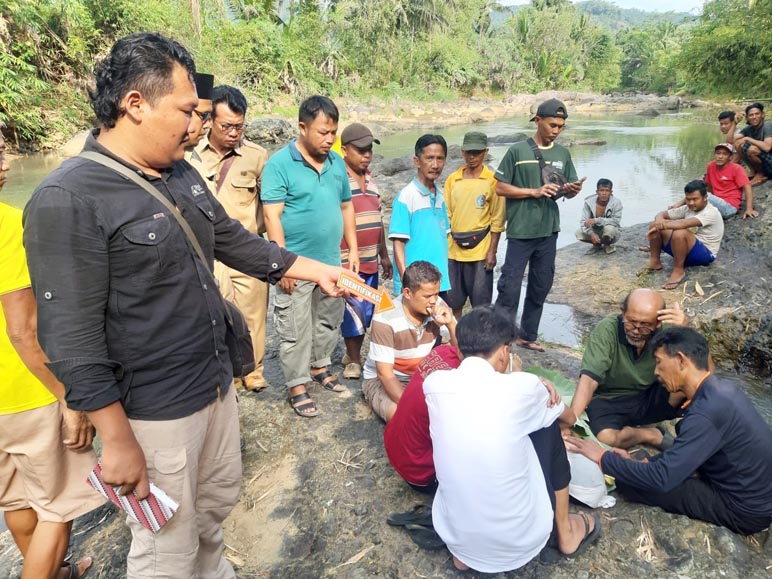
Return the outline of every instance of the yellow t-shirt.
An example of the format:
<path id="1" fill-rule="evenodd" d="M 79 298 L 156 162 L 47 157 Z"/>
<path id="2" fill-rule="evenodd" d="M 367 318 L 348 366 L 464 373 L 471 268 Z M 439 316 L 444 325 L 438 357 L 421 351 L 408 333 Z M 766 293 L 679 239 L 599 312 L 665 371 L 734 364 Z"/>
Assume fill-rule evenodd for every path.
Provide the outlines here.
<path id="1" fill-rule="evenodd" d="M 14 348 L 6 332 L 6 318 L 0 307 L 0 414 L 12 414 L 42 407 L 56 401 L 56 397 L 28 370 Z M 5 204 L 0 202 L 0 295 L 5 295 L 31 286 L 22 239 L 22 212 Z"/>
<path id="2" fill-rule="evenodd" d="M 496 195 L 496 180 L 492 171 L 484 166 L 479 179 L 464 179 L 463 173 L 464 165 L 448 177 L 445 184 L 444 194 L 451 230 L 460 233 L 482 230 L 490 225 L 490 232 L 499 233 L 505 231 L 505 199 Z M 449 248 L 449 259 L 465 262 L 479 261 L 484 260 L 491 244 L 491 237 L 489 233 L 477 246 L 471 249 L 463 249 L 456 244 L 450 235 L 448 236 Z"/>

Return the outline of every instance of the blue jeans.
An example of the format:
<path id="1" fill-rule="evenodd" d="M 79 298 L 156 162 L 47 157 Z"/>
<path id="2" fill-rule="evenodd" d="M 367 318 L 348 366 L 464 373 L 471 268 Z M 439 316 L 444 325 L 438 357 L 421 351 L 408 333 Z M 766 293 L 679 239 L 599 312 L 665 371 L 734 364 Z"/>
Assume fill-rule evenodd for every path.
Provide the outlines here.
<path id="1" fill-rule="evenodd" d="M 708 197 L 708 201 L 719 210 L 719 212 L 724 219 L 734 216 L 739 210 L 723 199 L 709 192 Z"/>

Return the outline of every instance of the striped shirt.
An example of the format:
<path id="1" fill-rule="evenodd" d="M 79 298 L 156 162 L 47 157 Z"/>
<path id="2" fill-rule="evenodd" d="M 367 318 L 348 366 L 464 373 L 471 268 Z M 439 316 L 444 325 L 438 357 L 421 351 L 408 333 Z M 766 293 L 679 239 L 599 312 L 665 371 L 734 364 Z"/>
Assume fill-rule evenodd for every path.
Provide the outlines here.
<path id="1" fill-rule="evenodd" d="M 356 230 L 360 263 L 360 272 L 367 274 L 373 274 L 378 272 L 378 258 L 383 238 L 383 229 L 379 190 L 369 171 L 365 172 L 365 191 L 363 192 L 347 166 L 349 181 L 355 213 Z M 343 267 L 348 268 L 348 260 L 349 250 L 344 238 L 341 243 L 341 259 Z"/>
<path id="2" fill-rule="evenodd" d="M 363 369 L 363 379 L 377 378 L 376 362 L 392 364 L 395 376 L 402 382 L 408 382 L 420 363 L 431 351 L 440 333 L 440 328 L 431 316 L 426 316 L 421 324 L 417 325 L 408 319 L 402 303 L 402 294 L 393 300 L 394 308 L 374 315 L 371 327 L 371 339 L 369 353 Z"/>

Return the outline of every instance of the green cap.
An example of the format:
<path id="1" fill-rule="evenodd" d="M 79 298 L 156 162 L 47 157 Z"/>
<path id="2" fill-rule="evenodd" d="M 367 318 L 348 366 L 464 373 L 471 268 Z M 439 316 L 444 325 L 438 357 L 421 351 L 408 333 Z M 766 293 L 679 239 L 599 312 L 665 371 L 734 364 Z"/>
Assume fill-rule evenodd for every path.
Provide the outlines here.
<path id="1" fill-rule="evenodd" d="M 467 132 L 464 137 L 462 147 L 462 151 L 481 151 L 488 148 L 488 140 L 487 135 L 481 132 Z"/>

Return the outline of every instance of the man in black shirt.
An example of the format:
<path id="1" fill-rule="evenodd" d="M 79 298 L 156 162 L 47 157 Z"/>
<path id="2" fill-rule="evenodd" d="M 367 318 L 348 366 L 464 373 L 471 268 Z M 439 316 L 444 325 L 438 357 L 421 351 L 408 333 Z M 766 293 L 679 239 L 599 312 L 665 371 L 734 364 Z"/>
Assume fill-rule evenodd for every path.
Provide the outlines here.
<path id="1" fill-rule="evenodd" d="M 207 258 L 204 264 L 194 253 L 173 215 L 144 189 L 112 170 L 79 156 L 66 161 L 37 188 L 25 211 L 25 242 L 34 292 L 39 305 L 39 336 L 54 375 L 65 384 L 67 403 L 71 409 L 87 412 L 103 441 L 102 464 L 104 481 L 145 498 L 149 491 L 149 478 L 181 506 L 167 527 L 155 536 L 138 523 L 130 523 L 133 540 L 128 559 L 128 577 L 233 578 L 235 573 L 223 556 L 222 522 L 237 502 L 241 481 L 238 421 L 231 364 L 226 343 L 225 310 L 211 273 L 214 258 L 233 268 L 274 284 L 285 275 L 316 282 L 329 294 L 340 295 L 334 284 L 341 270 L 299 257 L 249 232 L 227 215 L 195 170 L 183 160 L 190 120 L 199 101 L 192 76 L 196 69 L 188 52 L 180 44 L 154 33 L 138 33 L 119 40 L 98 68 L 90 102 L 103 128 L 89 136 L 84 149 L 111 157 L 144 179 L 175 205 L 190 225 Z"/>
<path id="2" fill-rule="evenodd" d="M 737 150 L 753 174 L 750 183 L 755 186 L 765 181 L 772 176 L 772 122 L 765 121 L 764 104 L 756 102 L 746 106 L 745 113 L 747 121 L 747 126 L 740 130 L 741 136 L 735 139 L 734 143 Z"/>
<path id="3" fill-rule="evenodd" d="M 659 331 L 649 343 L 656 360 L 655 373 L 669 393 L 685 393 L 684 418 L 678 425 L 678 435 L 673 446 L 649 461 L 636 461 L 625 451 L 614 447 L 609 453 L 592 441 L 566 436 L 570 448 L 597 462 L 605 474 L 615 477 L 618 490 L 627 499 L 726 527 L 735 532 L 747 535 L 766 529 L 772 522 L 772 431 L 745 394 L 733 384 L 718 380 L 709 370 L 707 341 L 695 330 L 683 327 L 671 327 Z"/>

